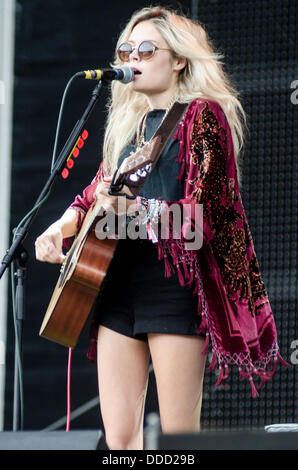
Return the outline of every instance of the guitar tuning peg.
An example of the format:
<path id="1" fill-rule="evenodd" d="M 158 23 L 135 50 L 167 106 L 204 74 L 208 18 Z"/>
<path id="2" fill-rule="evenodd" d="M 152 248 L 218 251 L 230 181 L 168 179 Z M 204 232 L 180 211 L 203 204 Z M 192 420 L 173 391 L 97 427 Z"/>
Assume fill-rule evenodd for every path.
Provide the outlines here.
<path id="1" fill-rule="evenodd" d="M 135 173 L 134 174 L 130 174 L 129 177 L 129 179 L 133 182 L 137 182 L 139 179 L 138 175 Z"/>
<path id="2" fill-rule="evenodd" d="M 137 175 L 141 177 L 145 177 L 147 174 L 147 172 L 143 169 L 138 169 L 137 171 Z"/>

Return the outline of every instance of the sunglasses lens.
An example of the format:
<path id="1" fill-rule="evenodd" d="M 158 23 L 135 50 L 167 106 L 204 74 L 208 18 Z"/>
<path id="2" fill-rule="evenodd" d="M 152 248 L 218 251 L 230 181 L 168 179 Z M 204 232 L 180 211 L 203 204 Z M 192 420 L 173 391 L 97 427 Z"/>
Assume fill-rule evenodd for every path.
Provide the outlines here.
<path id="1" fill-rule="evenodd" d="M 143 41 L 145 42 L 141 43 L 138 49 L 139 55 L 141 59 L 147 60 L 151 58 L 154 54 L 155 50 L 155 47 L 151 42 L 147 41 Z"/>
<path id="2" fill-rule="evenodd" d="M 132 51 L 132 47 L 131 44 L 127 43 L 124 43 L 120 45 L 117 52 L 120 59 L 121 60 L 124 62 L 125 62 L 129 61 L 129 57 Z"/>
<path id="3" fill-rule="evenodd" d="M 149 41 L 145 41 L 140 44 L 140 45 L 138 49 L 138 53 L 141 60 L 147 60 L 151 58 L 154 54 L 155 50 L 155 46 Z M 119 47 L 117 51 L 119 57 L 121 61 L 126 62 L 130 61 L 130 54 L 132 53 L 133 49 L 132 45 L 129 43 L 124 43 L 119 46 Z"/>

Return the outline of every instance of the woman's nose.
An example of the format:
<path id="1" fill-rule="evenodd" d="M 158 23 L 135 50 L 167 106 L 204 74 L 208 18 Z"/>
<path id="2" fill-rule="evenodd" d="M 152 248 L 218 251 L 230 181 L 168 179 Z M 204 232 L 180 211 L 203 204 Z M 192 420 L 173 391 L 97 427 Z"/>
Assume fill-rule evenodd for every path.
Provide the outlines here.
<path id="1" fill-rule="evenodd" d="M 139 57 L 137 48 L 133 48 L 133 49 L 130 55 L 130 61 L 139 61 L 140 59 Z"/>

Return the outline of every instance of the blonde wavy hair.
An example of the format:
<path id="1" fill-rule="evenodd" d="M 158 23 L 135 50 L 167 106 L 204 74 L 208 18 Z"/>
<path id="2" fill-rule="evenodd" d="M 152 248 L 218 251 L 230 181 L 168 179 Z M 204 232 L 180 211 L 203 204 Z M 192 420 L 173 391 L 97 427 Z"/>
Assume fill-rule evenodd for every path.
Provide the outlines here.
<path id="1" fill-rule="evenodd" d="M 144 8 L 134 13 L 119 37 L 116 47 L 116 51 L 121 43 L 128 41 L 130 35 L 134 27 L 142 21 L 152 21 L 169 46 L 175 56 L 187 58 L 187 66 L 179 73 L 177 87 L 177 101 L 187 103 L 199 98 L 205 98 L 215 101 L 220 105 L 226 116 L 230 127 L 233 141 L 236 167 L 237 168 L 239 184 L 241 185 L 240 153 L 244 143 L 244 126 L 246 122 L 246 115 L 238 98 L 239 94 L 232 85 L 230 79 L 224 71 L 222 61 L 223 55 L 215 51 L 204 27 L 198 22 L 191 20 L 183 15 L 167 8 L 157 6 Z M 124 147 L 132 141 L 141 120 L 148 108 L 148 102 L 145 95 L 135 92 L 127 85 L 114 81 L 111 86 L 111 95 L 107 105 L 108 112 L 103 145 L 103 157 L 105 170 L 111 174 L 116 170 L 119 157 Z M 112 67 L 119 67 L 124 64 L 118 59 L 116 52 Z"/>

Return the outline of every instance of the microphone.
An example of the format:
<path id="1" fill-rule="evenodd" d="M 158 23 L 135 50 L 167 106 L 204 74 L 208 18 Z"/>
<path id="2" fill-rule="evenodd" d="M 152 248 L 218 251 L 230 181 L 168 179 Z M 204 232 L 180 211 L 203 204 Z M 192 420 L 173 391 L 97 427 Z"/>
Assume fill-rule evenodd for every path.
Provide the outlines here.
<path id="1" fill-rule="evenodd" d="M 76 75 L 86 79 L 101 80 L 107 81 L 118 80 L 125 84 L 129 83 L 129 82 L 133 81 L 134 77 L 134 72 L 129 66 L 123 66 L 119 68 L 114 68 L 108 69 L 110 68 L 92 70 L 82 71 L 77 73 Z"/>

